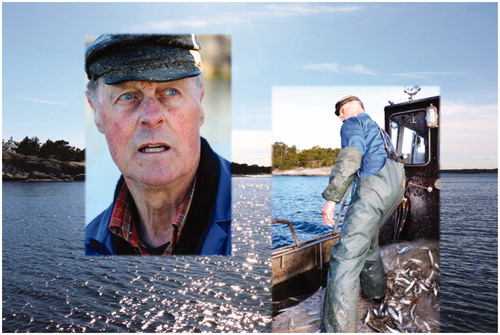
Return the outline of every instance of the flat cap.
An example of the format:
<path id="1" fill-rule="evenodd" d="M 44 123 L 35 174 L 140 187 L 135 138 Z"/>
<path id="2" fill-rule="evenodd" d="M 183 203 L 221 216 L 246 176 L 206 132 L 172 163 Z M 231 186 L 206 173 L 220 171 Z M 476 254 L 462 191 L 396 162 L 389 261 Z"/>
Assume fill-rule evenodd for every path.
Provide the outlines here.
<path id="1" fill-rule="evenodd" d="M 350 95 L 341 99 L 336 103 L 335 108 L 335 113 L 338 117 L 339 115 L 339 111 L 341 107 L 342 106 L 349 102 L 354 101 L 359 101 L 364 110 L 364 108 L 363 105 L 361 101 L 358 97 Z"/>
<path id="2" fill-rule="evenodd" d="M 87 47 L 85 55 L 85 69 L 89 80 L 101 78 L 107 84 L 114 84 L 126 81 L 149 81 L 156 82 L 171 81 L 201 75 L 201 58 L 199 52 L 201 48 L 194 35 L 123 34 L 106 34 L 100 36 Z"/>

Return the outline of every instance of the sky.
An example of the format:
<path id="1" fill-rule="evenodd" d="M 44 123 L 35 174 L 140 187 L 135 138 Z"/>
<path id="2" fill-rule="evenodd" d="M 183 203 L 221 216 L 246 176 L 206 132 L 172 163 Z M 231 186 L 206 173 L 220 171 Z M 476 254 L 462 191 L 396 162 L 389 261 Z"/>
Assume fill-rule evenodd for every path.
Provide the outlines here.
<path id="1" fill-rule="evenodd" d="M 231 149 L 226 158 L 239 163 L 270 165 L 270 148 L 274 140 L 286 141 L 288 145 L 313 146 L 315 136 L 299 128 L 292 137 L 279 138 L 278 115 L 287 115 L 274 107 L 300 96 L 310 108 L 303 109 L 304 118 L 292 118 L 300 125 L 316 108 L 333 111 L 334 104 L 341 96 L 329 93 L 334 88 L 361 88 L 360 93 L 376 90 L 381 101 L 394 100 L 402 103 L 407 97 L 392 92 L 403 92 L 404 85 L 419 85 L 423 88 L 417 98 L 441 93 L 441 167 L 445 169 L 468 168 L 496 168 L 498 164 L 498 50 L 497 3 L 397 3 L 391 2 L 339 3 L 265 3 L 227 2 L 179 3 L 24 3 L 2 2 L 2 139 L 11 137 L 18 141 L 27 136 L 38 136 L 41 141 L 63 139 L 80 148 L 86 147 L 85 107 L 83 58 L 85 36 L 111 32 L 118 33 L 171 33 L 230 34 L 232 46 L 231 122 Z M 339 135 L 337 130 L 331 130 L 329 147 L 334 147 Z"/>
<path id="2" fill-rule="evenodd" d="M 342 124 L 332 108 L 340 98 L 350 95 L 354 95 L 361 99 L 365 110 L 375 122 L 384 128 L 385 123 L 384 109 L 388 104 L 389 100 L 395 103 L 409 101 L 409 97 L 401 86 L 281 86 L 273 88 L 272 101 L 272 142 L 282 142 L 289 145 L 293 144 L 300 150 L 308 149 L 317 146 L 325 148 L 341 148 L 340 131 Z M 440 88 L 436 86 L 422 86 L 419 93 L 415 95 L 414 99 L 440 96 Z"/>

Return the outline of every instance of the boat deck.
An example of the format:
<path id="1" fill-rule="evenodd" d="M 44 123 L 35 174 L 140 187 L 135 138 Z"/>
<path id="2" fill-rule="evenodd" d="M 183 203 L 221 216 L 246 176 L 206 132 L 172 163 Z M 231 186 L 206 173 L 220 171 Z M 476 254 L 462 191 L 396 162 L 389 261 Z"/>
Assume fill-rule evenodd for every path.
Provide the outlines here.
<path id="1" fill-rule="evenodd" d="M 386 297 L 381 304 L 360 297 L 358 304 L 358 313 L 357 332 L 363 333 L 384 332 L 439 332 L 439 243 L 435 241 L 417 241 L 388 245 L 382 248 L 381 253 L 386 273 L 387 288 Z M 324 288 L 320 288 L 311 296 L 294 306 L 290 307 L 283 307 L 278 315 L 274 316 L 272 326 L 273 332 L 282 333 L 310 333 L 319 332 L 322 323 L 323 311 Z"/>

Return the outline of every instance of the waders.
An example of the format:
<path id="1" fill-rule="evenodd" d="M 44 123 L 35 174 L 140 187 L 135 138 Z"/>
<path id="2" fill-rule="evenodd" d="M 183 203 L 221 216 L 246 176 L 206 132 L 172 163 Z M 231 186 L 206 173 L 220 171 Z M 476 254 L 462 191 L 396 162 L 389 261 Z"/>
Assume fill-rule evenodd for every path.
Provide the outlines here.
<path id="1" fill-rule="evenodd" d="M 358 185 L 352 199 L 352 204 L 347 213 L 341 232 L 340 241 L 333 247 L 328 275 L 328 280 L 324 303 L 324 314 L 323 319 L 326 332 L 345 332 L 352 333 L 356 332 L 357 314 L 360 286 L 364 297 L 372 299 L 379 299 L 384 297 L 386 288 L 384 273 L 378 242 L 378 233 L 381 226 L 396 209 L 403 197 L 404 192 L 403 181 L 405 177 L 403 164 L 387 159 L 384 167 L 377 173 L 371 176 L 362 178 L 356 177 Z"/>

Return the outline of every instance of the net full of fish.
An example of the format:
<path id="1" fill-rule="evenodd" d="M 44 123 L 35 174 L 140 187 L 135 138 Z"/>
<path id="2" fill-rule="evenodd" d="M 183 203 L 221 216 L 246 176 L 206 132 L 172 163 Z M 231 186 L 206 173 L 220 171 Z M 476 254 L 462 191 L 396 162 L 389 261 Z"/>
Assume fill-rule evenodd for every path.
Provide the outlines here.
<path id="1" fill-rule="evenodd" d="M 380 303 L 370 306 L 364 315 L 363 322 L 375 332 L 439 332 L 439 245 L 437 241 L 414 241 L 388 245 L 381 249 L 381 253 L 385 268 L 387 288 L 385 299 Z"/>

